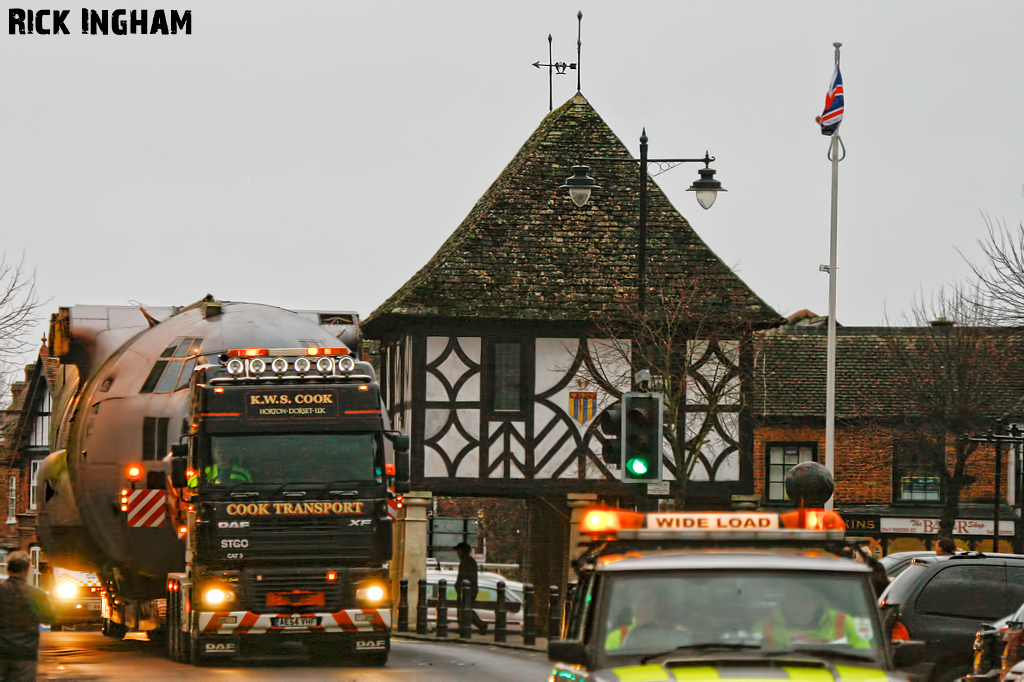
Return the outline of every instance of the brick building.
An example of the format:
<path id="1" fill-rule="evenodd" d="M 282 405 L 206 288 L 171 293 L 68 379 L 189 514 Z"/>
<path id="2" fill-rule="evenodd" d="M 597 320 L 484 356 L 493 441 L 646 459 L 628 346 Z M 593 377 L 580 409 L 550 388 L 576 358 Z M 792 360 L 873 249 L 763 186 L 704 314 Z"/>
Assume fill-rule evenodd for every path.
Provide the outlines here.
<path id="1" fill-rule="evenodd" d="M 20 550 L 29 552 L 32 559 L 31 580 L 38 585 L 41 554 L 38 544 L 36 519 L 37 505 L 35 485 L 43 460 L 49 453 L 50 435 L 51 387 L 58 364 L 49 358 L 44 344 L 36 363 L 26 366 L 23 380 L 11 385 L 11 403 L 2 414 L 2 450 L 0 456 L 0 519 L 0 568 L 6 574 L 6 558 L 11 552 Z"/>
<path id="2" fill-rule="evenodd" d="M 961 328 L 940 325 L 928 327 L 838 328 L 836 361 L 835 504 L 854 534 L 868 538 L 877 553 L 930 548 L 953 487 L 958 437 L 981 435 L 1003 417 L 1010 423 L 1022 422 L 1020 400 L 1024 392 L 1024 341 L 1013 330 Z M 754 437 L 754 477 L 757 496 L 766 507 L 786 504 L 783 479 L 790 468 L 801 461 L 825 459 L 825 409 L 827 333 L 824 325 L 790 326 L 759 333 L 755 356 Z M 955 516 L 954 537 L 962 548 L 991 549 L 994 527 L 995 447 L 980 443 L 966 459 Z M 999 507 L 1001 551 L 1021 550 L 1021 508 L 1024 477 L 1020 450 L 1002 446 Z M 951 382 L 930 381 L 928 377 L 955 365 L 961 370 Z M 941 362 L 926 353 L 939 340 L 950 355 Z M 939 401 L 935 396 L 960 392 L 961 396 Z M 935 405 L 945 405 L 944 417 L 934 415 Z M 940 423 L 947 426 L 942 437 L 935 436 Z"/>

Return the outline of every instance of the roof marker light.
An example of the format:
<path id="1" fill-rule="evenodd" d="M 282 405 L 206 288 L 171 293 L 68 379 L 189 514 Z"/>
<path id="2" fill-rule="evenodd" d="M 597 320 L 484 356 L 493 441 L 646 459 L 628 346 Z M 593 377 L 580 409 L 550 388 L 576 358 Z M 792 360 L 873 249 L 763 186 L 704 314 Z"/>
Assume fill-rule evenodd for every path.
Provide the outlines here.
<path id="1" fill-rule="evenodd" d="M 256 357 L 269 355 L 269 349 L 263 348 L 249 348 L 245 349 L 232 349 L 227 352 L 229 357 Z"/>
<path id="2" fill-rule="evenodd" d="M 614 534 L 623 529 L 637 529 L 643 527 L 644 517 L 642 513 L 606 508 L 593 508 L 585 512 L 579 528 L 581 533 L 604 534 Z"/>

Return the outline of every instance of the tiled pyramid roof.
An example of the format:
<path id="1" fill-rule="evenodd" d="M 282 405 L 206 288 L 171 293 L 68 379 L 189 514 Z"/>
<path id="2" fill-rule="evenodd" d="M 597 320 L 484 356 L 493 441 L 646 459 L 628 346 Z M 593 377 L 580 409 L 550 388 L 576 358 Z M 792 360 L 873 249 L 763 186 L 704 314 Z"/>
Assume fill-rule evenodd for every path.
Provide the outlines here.
<path id="1" fill-rule="evenodd" d="M 913 343 L 915 337 L 935 333 L 931 327 L 836 327 L 836 417 L 840 419 L 912 417 L 922 407 L 913 403 L 921 391 L 906 388 L 907 382 L 920 378 L 908 376 L 905 362 L 895 358 L 891 338 L 905 336 L 903 343 Z M 753 412 L 760 417 L 802 417 L 825 418 L 826 408 L 827 327 L 788 327 L 757 333 L 755 337 Z M 982 414 L 995 417 L 1007 412 L 1017 422 L 1024 416 L 1019 401 L 1024 394 L 1024 336 L 1017 330 L 1002 328 L 982 328 L 970 332 L 983 334 L 987 344 L 998 349 L 998 361 L 973 393 L 987 403 L 979 406 Z"/>
<path id="2" fill-rule="evenodd" d="M 372 338 L 402 318 L 453 318 L 586 321 L 597 311 L 613 313 L 636 294 L 637 283 L 639 176 L 637 164 L 592 162 L 591 171 L 601 186 L 586 206 L 577 208 L 560 188 L 579 157 L 630 158 L 629 151 L 582 95 L 576 95 L 544 120 L 431 260 L 366 319 L 363 330 Z M 661 291 L 678 291 L 667 282 L 706 278 L 705 290 L 716 292 L 706 303 L 730 318 L 757 326 L 771 326 L 784 320 L 747 287 L 745 283 L 711 251 L 653 182 L 648 182 L 648 297 L 651 310 Z"/>

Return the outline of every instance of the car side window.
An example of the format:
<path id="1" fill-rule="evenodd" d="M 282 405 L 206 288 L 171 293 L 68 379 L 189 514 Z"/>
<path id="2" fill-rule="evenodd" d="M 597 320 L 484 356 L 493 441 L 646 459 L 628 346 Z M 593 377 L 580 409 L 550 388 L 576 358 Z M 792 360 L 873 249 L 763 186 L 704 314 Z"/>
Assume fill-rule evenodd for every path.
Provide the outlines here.
<path id="1" fill-rule="evenodd" d="M 593 597 L 593 586 L 595 576 L 591 573 L 582 578 L 574 591 L 573 600 L 570 611 L 567 635 L 569 639 L 584 640 L 584 626 Z"/>
<path id="2" fill-rule="evenodd" d="M 1003 617 L 1009 609 L 1006 591 L 1006 567 L 999 565 L 947 565 L 931 578 L 916 601 L 917 610 L 922 613 L 977 619 L 997 619 Z"/>
<path id="3" fill-rule="evenodd" d="M 1024 603 L 1024 566 L 1007 566 L 1007 581 L 1008 603 L 1014 606 L 1018 606 Z"/>

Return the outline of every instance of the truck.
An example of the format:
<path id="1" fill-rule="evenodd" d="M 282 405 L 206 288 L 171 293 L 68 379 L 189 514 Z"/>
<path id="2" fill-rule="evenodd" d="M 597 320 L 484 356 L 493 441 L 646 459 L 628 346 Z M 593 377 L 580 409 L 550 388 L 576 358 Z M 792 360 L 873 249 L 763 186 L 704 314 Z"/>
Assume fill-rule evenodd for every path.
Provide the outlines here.
<path id="1" fill-rule="evenodd" d="M 391 604 L 387 578 L 396 492 L 408 475 L 408 439 L 390 428 L 373 367 L 361 358 L 355 314 L 295 312 L 260 304 L 218 301 L 209 296 L 191 306 L 166 310 L 64 309 L 51 320 L 49 354 L 61 361 L 56 374 L 53 445 L 39 475 L 39 539 L 50 561 L 77 570 L 93 570 L 100 576 L 103 632 L 112 638 L 143 630 L 176 660 L 199 664 L 211 658 L 231 658 L 266 644 L 300 640 L 313 655 L 354 656 L 366 664 L 385 665 L 390 648 Z"/>

